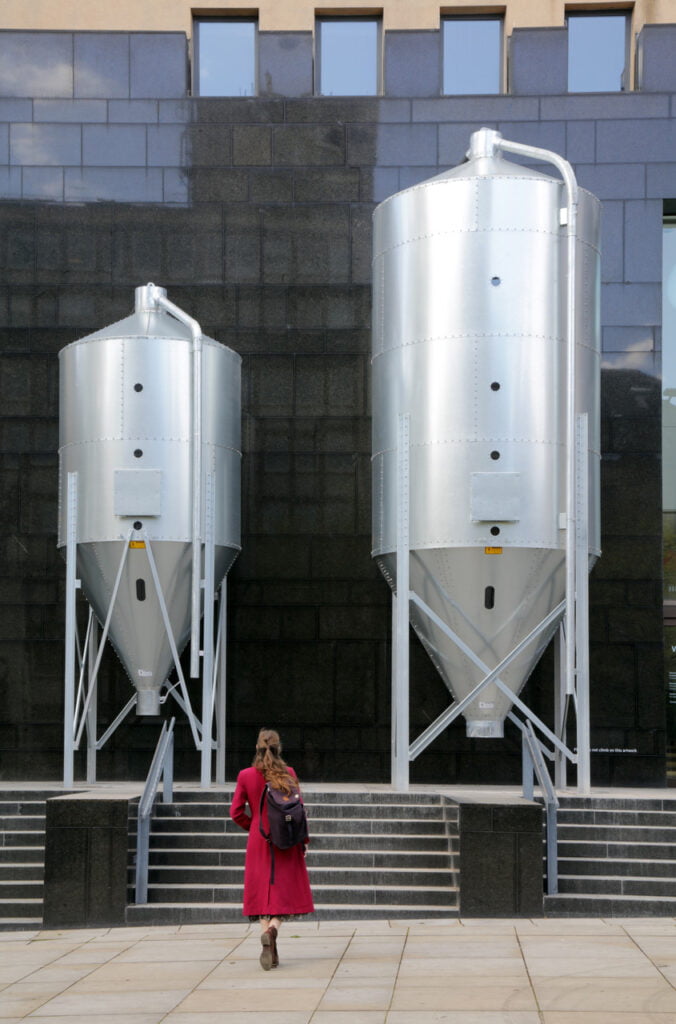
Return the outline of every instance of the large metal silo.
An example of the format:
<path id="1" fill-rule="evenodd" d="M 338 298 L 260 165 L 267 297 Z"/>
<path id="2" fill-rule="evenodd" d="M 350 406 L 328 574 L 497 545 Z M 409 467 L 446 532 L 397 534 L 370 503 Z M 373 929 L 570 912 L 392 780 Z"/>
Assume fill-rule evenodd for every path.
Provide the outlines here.
<path id="1" fill-rule="evenodd" d="M 575 191 L 576 228 L 572 248 L 566 225 L 568 204 L 564 182 L 504 158 L 496 132 L 475 133 L 466 163 L 381 202 L 374 214 L 373 306 L 373 555 L 392 588 L 396 591 L 399 423 L 407 417 L 407 525 L 411 592 L 423 599 L 427 611 L 411 601 L 410 621 L 456 701 L 460 701 L 563 601 L 566 590 L 566 551 L 571 495 L 569 448 L 571 416 L 585 413 L 589 426 L 587 483 L 590 563 L 599 552 L 599 203 L 589 192 Z M 500 736 L 512 701 L 492 683 L 464 710 L 470 737 Z M 556 618 L 499 675 L 511 692 L 517 695 L 559 623 Z M 567 387 L 568 367 L 574 364 L 572 400 Z M 573 358 L 569 343 L 568 319 L 573 320 Z"/>
<path id="2" fill-rule="evenodd" d="M 161 689 L 193 630 L 197 637 L 204 603 L 201 580 L 212 549 L 214 586 L 219 586 L 240 547 L 240 356 L 201 333 L 197 324 L 167 301 L 165 290 L 149 284 L 136 290 L 135 310 L 129 317 L 69 345 L 60 352 L 59 546 L 65 548 L 72 533 L 82 589 L 100 623 L 109 622 L 108 635 L 136 691 L 138 715 L 157 714 Z M 69 481 L 75 484 L 69 498 Z"/>

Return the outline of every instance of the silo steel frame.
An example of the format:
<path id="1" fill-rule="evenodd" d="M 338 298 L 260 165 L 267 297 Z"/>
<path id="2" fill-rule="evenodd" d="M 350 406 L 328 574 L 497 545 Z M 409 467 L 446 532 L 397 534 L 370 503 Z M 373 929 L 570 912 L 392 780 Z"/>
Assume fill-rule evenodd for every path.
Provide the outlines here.
<path id="1" fill-rule="evenodd" d="M 395 791 L 409 790 L 409 765 L 491 682 L 498 686 L 526 718 L 526 725 L 511 711 L 507 716 L 522 732 L 525 748 L 528 723 L 537 727 L 553 746 L 551 751 L 538 739 L 539 748 L 555 765 L 556 786 L 566 786 L 566 763 L 577 764 L 577 789 L 582 794 L 590 792 L 589 660 L 588 612 L 589 530 L 587 457 L 588 419 L 586 414 L 576 415 L 575 398 L 576 348 L 576 255 L 578 188 L 571 164 L 554 152 L 503 139 L 499 132 L 483 128 L 471 137 L 471 156 L 492 155 L 499 150 L 554 165 L 561 174 L 567 197 L 566 206 L 560 209 L 560 226 L 566 228 L 567 280 L 567 338 L 566 495 L 565 598 L 491 671 L 409 586 L 409 415 L 400 412 L 397 443 L 397 511 L 396 586 L 392 598 L 392 707 L 391 782 Z M 412 602 L 486 674 L 483 679 L 463 700 L 452 704 L 414 742 L 410 743 L 409 686 L 409 609 Z M 555 726 L 553 732 L 500 680 L 500 672 L 527 646 L 558 619 L 559 623 L 555 671 Z M 571 701 L 576 711 L 577 749 L 572 752 L 563 739 Z M 524 776 L 524 791 L 533 783 Z"/>

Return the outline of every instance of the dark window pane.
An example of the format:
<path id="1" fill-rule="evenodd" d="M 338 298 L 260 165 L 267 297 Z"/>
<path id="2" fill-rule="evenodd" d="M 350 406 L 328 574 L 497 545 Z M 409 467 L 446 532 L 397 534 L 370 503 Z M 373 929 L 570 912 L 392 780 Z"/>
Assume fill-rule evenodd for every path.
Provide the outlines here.
<path id="1" fill-rule="evenodd" d="M 337 19 L 318 21 L 319 59 L 319 75 L 318 92 L 322 95 L 377 95 L 379 91 L 379 22 L 375 20 L 358 19 L 360 20 Z"/>
<path id="2" fill-rule="evenodd" d="M 621 91 L 624 87 L 624 77 L 626 65 L 627 37 L 627 16 L 623 14 L 603 14 L 599 15 L 569 15 L 567 19 L 568 33 L 568 88 L 570 92 L 598 92 Z"/>
<path id="3" fill-rule="evenodd" d="M 452 95 L 465 94 L 497 94 L 501 92 L 501 52 L 502 20 L 498 18 L 450 18 L 443 21 L 443 93 Z"/>
<path id="4" fill-rule="evenodd" d="M 196 47 L 196 91 L 201 96 L 246 96 L 255 95 L 256 65 L 256 24 L 255 20 L 221 19 L 200 19 L 195 21 Z"/>

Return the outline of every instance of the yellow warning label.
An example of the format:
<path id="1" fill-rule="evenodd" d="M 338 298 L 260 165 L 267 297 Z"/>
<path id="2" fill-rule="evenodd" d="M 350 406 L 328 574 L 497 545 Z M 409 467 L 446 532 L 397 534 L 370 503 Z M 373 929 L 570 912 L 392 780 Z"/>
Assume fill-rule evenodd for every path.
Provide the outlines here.
<path id="1" fill-rule="evenodd" d="M 502 554 L 504 548 L 500 547 L 484 547 L 484 553 L 491 555 Z"/>
<path id="2" fill-rule="evenodd" d="M 133 549 L 145 549 L 145 541 L 130 541 L 129 546 Z"/>

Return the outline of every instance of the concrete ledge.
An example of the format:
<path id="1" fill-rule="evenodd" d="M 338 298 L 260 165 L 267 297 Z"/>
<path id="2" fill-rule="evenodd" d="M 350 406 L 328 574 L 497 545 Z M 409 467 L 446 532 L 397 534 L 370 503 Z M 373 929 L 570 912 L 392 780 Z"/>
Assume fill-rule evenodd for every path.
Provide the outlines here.
<path id="1" fill-rule="evenodd" d="M 129 795 L 86 794 L 59 796 L 46 801 L 46 817 L 44 897 L 43 926 L 51 928 L 124 925 L 127 896 Z"/>
<path id="2" fill-rule="evenodd" d="M 460 917 L 543 917 L 544 894 L 543 885 L 543 826 L 541 805 L 518 797 L 497 799 L 475 794 L 448 798 L 448 802 L 457 805 L 460 854 Z"/>

